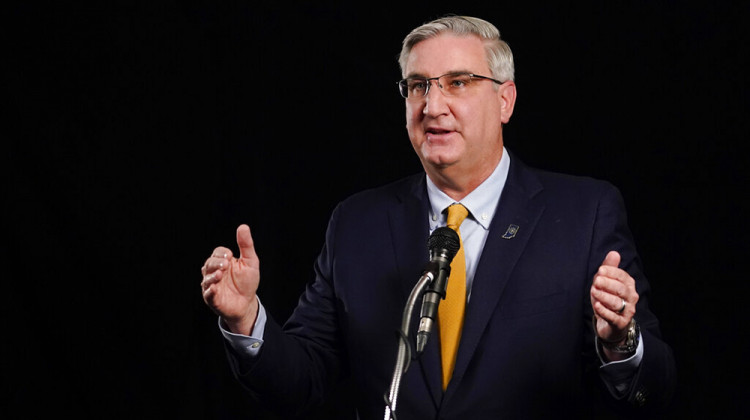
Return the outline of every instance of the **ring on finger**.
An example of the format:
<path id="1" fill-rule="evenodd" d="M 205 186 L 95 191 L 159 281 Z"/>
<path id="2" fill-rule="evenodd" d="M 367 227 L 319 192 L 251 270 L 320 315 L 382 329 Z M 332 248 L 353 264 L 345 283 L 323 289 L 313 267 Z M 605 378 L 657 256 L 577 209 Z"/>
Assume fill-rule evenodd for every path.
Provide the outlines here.
<path id="1" fill-rule="evenodd" d="M 618 311 L 617 309 L 617 313 L 619 314 L 623 313 L 627 305 L 627 303 L 624 298 L 621 298 L 622 304 L 622 305 Z"/>

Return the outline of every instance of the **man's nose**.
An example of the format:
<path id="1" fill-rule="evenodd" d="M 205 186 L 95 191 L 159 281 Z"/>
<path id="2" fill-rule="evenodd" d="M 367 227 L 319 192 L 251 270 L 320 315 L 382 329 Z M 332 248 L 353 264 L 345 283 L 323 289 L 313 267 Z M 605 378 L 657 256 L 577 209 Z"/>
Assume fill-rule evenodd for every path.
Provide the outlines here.
<path id="1" fill-rule="evenodd" d="M 424 115 L 435 116 L 443 114 L 447 112 L 447 98 L 441 88 L 439 80 L 430 80 L 429 84 L 434 82 L 435 86 L 430 88 L 425 96 L 425 104 L 423 110 Z"/>

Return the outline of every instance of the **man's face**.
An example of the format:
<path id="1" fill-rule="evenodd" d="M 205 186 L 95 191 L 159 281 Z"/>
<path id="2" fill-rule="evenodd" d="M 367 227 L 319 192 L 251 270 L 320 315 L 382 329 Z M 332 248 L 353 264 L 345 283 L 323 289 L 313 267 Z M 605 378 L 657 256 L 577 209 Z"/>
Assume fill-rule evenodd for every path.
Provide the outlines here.
<path id="1" fill-rule="evenodd" d="M 473 81 L 467 96 L 445 96 L 437 85 L 437 81 L 433 81 L 428 94 L 422 99 L 406 99 L 407 130 L 412 144 L 428 174 L 433 175 L 439 173 L 446 178 L 470 175 L 486 178 L 494 170 L 502 154 L 502 123 L 507 122 L 511 115 L 515 98 L 515 87 L 511 81 L 500 86 L 491 81 Z M 457 36 L 450 34 L 442 34 L 436 37 L 419 42 L 412 48 L 405 67 L 405 77 L 435 77 L 454 72 L 465 72 L 492 77 L 486 58 L 484 47 L 481 39 L 475 36 Z M 504 90 L 509 88 L 513 90 L 512 99 L 504 94 Z"/>

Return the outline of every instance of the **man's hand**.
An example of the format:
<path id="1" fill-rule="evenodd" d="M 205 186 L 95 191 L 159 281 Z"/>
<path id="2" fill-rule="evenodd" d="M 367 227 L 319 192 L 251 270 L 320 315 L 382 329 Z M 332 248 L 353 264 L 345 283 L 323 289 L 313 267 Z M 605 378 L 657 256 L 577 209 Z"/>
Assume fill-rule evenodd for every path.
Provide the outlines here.
<path id="1" fill-rule="evenodd" d="M 636 291 L 634 279 L 625 271 L 619 268 L 621 257 L 616 251 L 610 251 L 605 258 L 594 277 L 590 293 L 591 301 L 596 321 L 595 329 L 599 338 L 608 342 L 624 343 L 627 335 L 627 330 L 630 322 L 634 317 L 639 296 Z M 604 348 L 605 354 L 610 361 L 621 359 L 629 356 L 611 352 Z"/>
<path id="2" fill-rule="evenodd" d="M 217 247 L 206 261 L 201 270 L 203 277 L 201 284 L 203 298 L 207 305 L 225 321 L 230 330 L 234 333 L 249 335 L 252 331 L 258 313 L 258 301 L 256 295 L 260 277 L 259 268 L 259 260 L 256 254 L 249 227 L 243 224 L 237 228 L 237 242 L 240 253 L 239 258 L 234 258 L 231 250 L 224 247 Z"/>

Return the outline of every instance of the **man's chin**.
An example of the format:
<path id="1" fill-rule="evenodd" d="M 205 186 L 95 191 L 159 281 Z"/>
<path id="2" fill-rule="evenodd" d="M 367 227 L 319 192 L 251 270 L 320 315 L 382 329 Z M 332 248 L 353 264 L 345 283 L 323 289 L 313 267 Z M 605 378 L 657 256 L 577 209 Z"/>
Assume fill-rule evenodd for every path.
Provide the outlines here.
<path id="1" fill-rule="evenodd" d="M 459 153 L 452 147 L 437 147 L 424 145 L 422 149 L 422 161 L 437 168 L 442 168 L 450 166 L 456 163 L 459 159 Z"/>
<path id="2" fill-rule="evenodd" d="M 431 169 L 433 171 L 443 171 L 450 168 L 456 164 L 456 160 L 438 159 L 428 159 L 422 161 L 425 170 Z"/>

